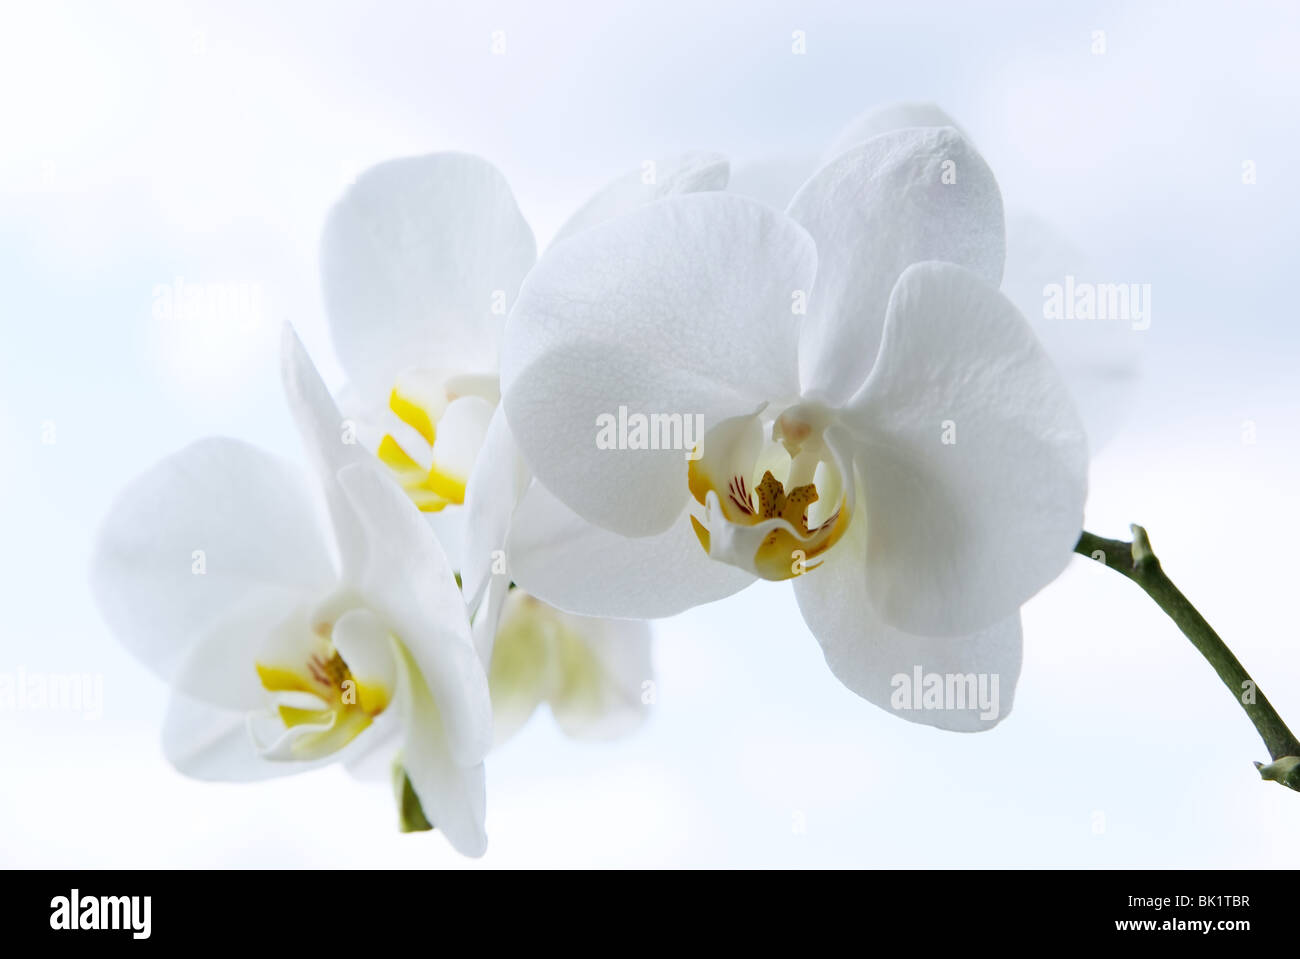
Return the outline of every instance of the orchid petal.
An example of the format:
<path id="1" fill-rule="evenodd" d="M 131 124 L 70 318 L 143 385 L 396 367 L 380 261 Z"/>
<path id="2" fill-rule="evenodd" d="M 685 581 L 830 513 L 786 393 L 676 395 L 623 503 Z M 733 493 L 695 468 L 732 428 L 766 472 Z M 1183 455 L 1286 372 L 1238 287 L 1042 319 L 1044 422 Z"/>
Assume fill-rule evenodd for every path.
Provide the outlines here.
<path id="1" fill-rule="evenodd" d="M 751 584 L 755 577 L 735 567 L 710 559 L 701 547 L 685 510 L 665 533 L 652 537 L 626 538 L 583 520 L 539 483 L 531 485 L 517 508 L 506 549 L 511 577 L 530 594 L 559 609 L 590 616 L 644 619 L 668 616 L 732 594 Z"/>
<path id="2" fill-rule="evenodd" d="M 352 465 L 339 472 L 339 480 L 375 547 L 371 552 L 369 565 L 357 586 L 369 607 L 384 618 L 413 660 L 437 705 L 453 759 L 462 766 L 479 762 L 491 746 L 491 709 L 486 677 L 475 651 L 464 601 L 442 549 L 417 508 L 377 462 Z"/>
<path id="3" fill-rule="evenodd" d="M 1081 529 L 1088 463 L 1086 439 L 1068 391 L 1025 320 L 1008 300 L 967 269 L 947 263 L 922 263 L 905 270 L 890 301 L 884 335 L 875 369 L 846 414 L 861 443 L 856 457 L 865 493 L 867 588 L 881 619 L 896 628 L 927 635 L 955 635 L 974 632 L 1009 618 L 1016 608 L 1064 570 Z"/>
<path id="4" fill-rule="evenodd" d="M 385 400 L 399 371 L 408 367 L 445 367 L 484 372 L 495 370 L 497 342 L 503 319 L 536 255 L 535 241 L 502 174 L 479 157 L 456 153 L 438 153 L 385 162 L 363 173 L 331 210 L 324 230 L 321 254 L 325 302 L 337 356 L 369 406 Z"/>
<path id="5" fill-rule="evenodd" d="M 927 102 L 900 102 L 872 108 L 854 118 L 839 131 L 823 156 L 823 162 L 829 162 L 843 153 L 879 135 L 901 129 L 920 127 L 950 127 L 965 135 L 965 131 L 944 111 L 934 104 Z"/>
<path id="6" fill-rule="evenodd" d="M 646 536 L 666 531 L 680 516 L 688 493 L 683 449 L 637 448 L 635 435 L 616 449 L 601 449 L 598 434 L 608 419 L 622 414 L 673 416 L 688 424 L 702 417 L 705 429 L 715 420 L 750 410 L 761 401 L 797 392 L 795 348 L 799 327 L 791 306 L 796 292 L 810 288 L 816 253 L 807 235 L 792 221 L 752 200 L 721 193 L 700 193 L 665 200 L 582 233 L 551 249 L 529 276 L 511 315 L 502 361 L 503 404 L 517 442 L 536 476 L 581 517 L 626 535 Z"/>
<path id="7" fill-rule="evenodd" d="M 800 373 L 805 395 L 815 395 L 835 405 L 845 402 L 865 381 L 877 352 L 889 297 L 900 274 L 912 263 L 939 259 L 971 268 L 996 288 L 1002 277 L 1005 234 L 1001 197 L 992 172 L 967 140 L 952 128 L 911 128 L 883 134 L 842 154 L 818 171 L 793 199 L 788 213 L 809 231 L 817 244 L 818 268 L 800 341 Z"/>
<path id="8" fill-rule="evenodd" d="M 448 727 L 444 701 L 428 682 L 432 677 L 419 665 L 413 653 L 401 643 L 395 642 L 398 682 L 398 702 L 405 729 L 405 738 L 399 760 L 419 800 L 424 814 L 458 851 L 467 856 L 480 856 L 486 851 L 487 839 L 484 827 L 486 804 L 484 768 L 481 762 L 467 763 L 456 760 L 451 744 L 454 736 Z"/>
<path id="9" fill-rule="evenodd" d="M 341 568 L 345 577 L 364 559 L 365 539 L 353 513 L 336 481 L 337 472 L 347 465 L 368 459 L 370 455 L 348 428 L 349 423 L 343 416 L 292 326 L 286 323 L 282 328 L 281 365 L 284 392 L 309 459 L 321 481 L 330 511 Z"/>
<path id="10" fill-rule="evenodd" d="M 843 684 L 864 699 L 906 720 L 955 731 L 979 731 L 992 728 L 1010 712 L 1021 664 L 1021 627 L 1018 613 L 971 635 L 951 637 L 924 637 L 905 633 L 881 621 L 868 595 L 869 574 L 865 562 L 866 537 L 871 518 L 857 514 L 843 540 L 820 567 L 796 579 L 793 587 L 804 619 L 821 645 L 830 669 Z M 922 676 L 973 677 L 975 690 L 987 693 L 982 709 L 968 682 L 952 683 L 963 697 L 943 701 L 939 708 L 922 708 L 924 703 L 914 678 L 918 670 Z M 907 697 L 899 697 L 901 687 L 906 687 Z"/>
<path id="11" fill-rule="evenodd" d="M 251 782 L 309 771 L 340 761 L 349 763 L 373 750 L 390 736 L 391 725 L 381 716 L 338 751 L 311 760 L 279 761 L 259 756 L 249 729 L 249 715 L 246 711 L 226 709 L 188 696 L 179 690 L 173 690 L 163 724 L 163 752 L 168 761 L 181 773 L 195 779 L 207 781 Z M 267 716 L 269 727 L 280 721 Z"/>
<path id="12" fill-rule="evenodd" d="M 225 625 L 236 621 L 246 627 L 236 635 L 252 641 L 259 635 L 252 626 L 269 628 L 298 605 L 328 591 L 335 579 L 314 496 L 297 469 L 277 458 L 236 440 L 213 438 L 197 442 L 168 457 L 128 485 L 115 500 L 94 545 L 90 576 L 94 594 L 106 623 L 123 645 L 164 679 L 173 680 L 197 645 L 214 632 L 232 637 Z"/>
<path id="13" fill-rule="evenodd" d="M 569 237 L 650 203 L 672 195 L 726 189 L 730 165 L 725 157 L 715 153 L 694 151 L 666 159 L 654 161 L 611 182 L 586 201 L 559 230 L 552 242 L 557 243 Z"/>

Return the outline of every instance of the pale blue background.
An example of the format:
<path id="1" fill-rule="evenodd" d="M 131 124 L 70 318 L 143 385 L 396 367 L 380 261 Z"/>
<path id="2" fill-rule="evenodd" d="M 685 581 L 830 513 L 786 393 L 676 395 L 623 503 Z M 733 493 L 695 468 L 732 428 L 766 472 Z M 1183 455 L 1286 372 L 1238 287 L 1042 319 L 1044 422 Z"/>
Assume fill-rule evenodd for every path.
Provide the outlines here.
<path id="1" fill-rule="evenodd" d="M 339 769 L 248 787 L 193 784 L 167 768 L 157 746 L 166 689 L 107 636 L 84 584 L 91 537 L 114 492 L 151 462 L 202 435 L 225 433 L 299 456 L 276 376 L 275 325 L 292 319 L 332 382 L 340 380 L 322 321 L 316 242 L 329 203 L 361 168 L 396 155 L 451 148 L 480 152 L 504 170 L 541 241 L 599 183 L 656 155 L 702 147 L 742 160 L 820 152 L 844 121 L 869 105 L 905 98 L 937 100 L 977 139 L 1012 205 L 1041 213 L 1125 280 L 1153 284 L 1153 324 L 1144 336 L 1145 376 L 1128 428 L 1095 458 L 1087 523 L 1105 535 L 1145 522 L 1171 573 L 1228 639 L 1285 716 L 1300 724 L 1300 643 L 1295 612 L 1300 534 L 1300 335 L 1296 334 L 1300 17 L 1294 4 L 649 3 L 447 4 L 3 3 L 0 22 L 0 668 L 103 673 L 106 715 L 98 724 L 55 712 L 0 714 L 0 863 L 10 865 L 464 865 L 439 836 L 399 837 L 385 789 L 353 784 Z M 1013 715 L 991 734 L 961 737 L 907 724 L 853 697 L 831 677 L 786 588 L 765 587 L 662 624 L 658 631 L 659 700 L 644 731 L 612 747 L 567 742 L 544 714 L 488 762 L 490 865 L 540 864 L 871 865 L 1297 865 L 1300 797 L 1258 781 L 1249 761 L 1266 757 L 1250 725 L 1206 665 L 1129 582 L 1080 561 L 1026 608 L 1026 659 Z M 175 328 L 151 317 L 152 289 L 175 279 L 260 285 L 268 301 L 265 322 L 249 329 Z M 807 31 L 807 55 L 791 55 L 792 31 Z M 490 53 L 491 31 L 506 31 L 506 55 Z M 1107 54 L 1091 54 L 1092 31 L 1106 31 Z M 1246 159 L 1257 162 L 1258 184 L 1240 182 Z"/>

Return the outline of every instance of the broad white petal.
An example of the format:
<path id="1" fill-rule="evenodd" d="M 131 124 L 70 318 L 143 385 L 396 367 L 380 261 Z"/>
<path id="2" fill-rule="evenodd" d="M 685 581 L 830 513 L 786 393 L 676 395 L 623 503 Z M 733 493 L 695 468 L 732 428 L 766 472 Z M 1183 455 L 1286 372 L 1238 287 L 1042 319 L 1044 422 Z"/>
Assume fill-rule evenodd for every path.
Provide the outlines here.
<path id="1" fill-rule="evenodd" d="M 816 252 L 807 234 L 790 220 L 752 200 L 721 193 L 701 193 L 667 199 L 584 232 L 553 248 L 529 275 L 511 317 L 502 362 L 503 401 L 514 437 L 538 478 L 580 515 L 612 530 L 640 537 L 665 531 L 678 519 L 687 497 L 685 456 L 682 449 L 600 448 L 605 417 L 675 415 L 692 424 L 702 415 L 706 429 L 715 420 L 751 410 L 760 402 L 797 392 L 796 357 L 798 319 L 792 308 L 795 292 L 810 288 Z M 635 447 L 637 434 L 616 429 L 615 445 Z"/>
<path id="2" fill-rule="evenodd" d="M 321 596 L 336 580 L 314 491 L 303 482 L 303 473 L 283 461 L 237 440 L 214 438 L 198 442 L 168 457 L 129 484 L 115 499 L 94 544 L 90 578 L 96 601 L 109 628 L 127 649 L 166 680 L 173 680 L 198 642 L 230 623 L 241 623 L 243 638 L 255 637 L 254 624 L 269 628 L 301 602 Z"/>
<path id="3" fill-rule="evenodd" d="M 726 189 L 730 165 L 725 157 L 715 153 L 693 151 L 680 155 L 648 162 L 640 168 L 622 176 L 606 185 L 577 210 L 561 228 L 552 242 L 557 243 L 578 233 L 670 195 Z"/>
<path id="4" fill-rule="evenodd" d="M 506 550 L 510 575 L 523 589 L 554 607 L 582 615 L 644 619 L 669 616 L 735 593 L 754 581 L 752 574 L 707 557 L 684 510 L 667 532 L 651 537 L 626 538 L 583 520 L 536 482 L 529 487 L 516 511 Z"/>
<path id="5" fill-rule="evenodd" d="M 872 520 L 859 510 L 845 536 L 820 567 L 794 579 L 794 589 L 803 617 L 821 646 L 830 669 L 844 685 L 873 704 L 906 720 L 955 731 L 979 731 L 992 728 L 1010 712 L 1021 665 L 1021 631 L 1019 613 L 972 634 L 952 637 L 924 637 L 903 632 L 881 621 L 868 595 L 869 575 L 865 561 L 866 531 Z M 954 696 L 941 700 L 941 708 L 922 708 L 926 674 L 952 677 L 954 694 L 960 689 L 962 698 Z M 915 682 L 918 668 L 923 681 Z M 981 690 L 984 706 L 978 705 Z"/>
<path id="6" fill-rule="evenodd" d="M 474 648 L 465 604 L 442 549 L 421 514 L 397 484 L 377 462 L 351 465 L 340 472 L 339 479 L 375 547 L 359 586 L 368 607 L 383 616 L 415 663 L 437 704 L 453 760 L 465 766 L 480 761 L 491 746 L 491 709 L 486 676 Z"/>
<path id="7" fill-rule="evenodd" d="M 478 857 L 486 851 L 487 839 L 484 826 L 486 806 L 484 768 L 481 762 L 466 763 L 456 760 L 452 744 L 454 737 L 448 728 L 445 702 L 426 680 L 428 676 L 415 657 L 402 643 L 395 643 L 399 680 L 398 704 L 405 727 L 404 741 L 399 760 L 413 787 L 426 817 L 461 854 Z"/>
<path id="8" fill-rule="evenodd" d="M 1025 320 L 1008 300 L 967 269 L 947 263 L 922 263 L 907 269 L 891 299 L 879 360 L 848 414 L 863 443 L 857 459 L 865 493 L 867 589 L 883 621 L 909 632 L 940 636 L 970 633 L 1003 621 L 1065 568 L 1081 530 L 1088 461 L 1085 435 L 1067 389 Z"/>
<path id="9" fill-rule="evenodd" d="M 1132 293 L 1143 294 L 1143 286 L 1112 285 L 1097 263 L 1078 250 L 1053 227 L 1030 214 L 1008 216 L 1007 261 L 1002 290 L 1027 318 L 1063 376 L 1077 404 L 1094 453 L 1115 434 L 1126 416 L 1140 375 L 1142 353 L 1150 320 L 1150 299 L 1139 303 Z M 1064 302 L 1070 292 L 1076 300 L 1085 286 L 1105 302 L 1095 305 L 1086 319 Z M 1122 296 L 1125 308 L 1113 309 L 1109 296 Z"/>
<path id="10" fill-rule="evenodd" d="M 363 173 L 331 210 L 324 230 L 321 251 L 324 297 L 335 348 L 340 362 L 369 405 L 384 402 L 399 371 L 407 367 L 454 368 L 484 372 L 496 369 L 496 347 L 505 312 L 513 304 L 520 282 L 536 258 L 535 241 L 502 174 L 479 157 L 456 153 L 438 153 L 386 162 Z"/>
<path id="11" fill-rule="evenodd" d="M 791 203 L 789 214 L 810 232 L 817 244 L 818 269 L 800 342 L 800 374 L 805 394 L 819 396 L 835 406 L 845 401 L 864 382 L 877 352 L 888 299 L 898 277 L 911 263 L 939 259 L 969 267 L 996 288 L 1002 277 L 1005 232 L 1001 196 L 994 176 L 973 146 L 953 128 L 911 128 L 885 133 L 839 155 L 810 178 Z"/>
<path id="12" fill-rule="evenodd" d="M 823 156 L 824 163 L 876 136 L 896 130 L 917 127 L 951 127 L 966 135 L 952 118 L 935 104 L 921 101 L 894 103 L 872 108 L 854 118 L 839 131 Z"/>

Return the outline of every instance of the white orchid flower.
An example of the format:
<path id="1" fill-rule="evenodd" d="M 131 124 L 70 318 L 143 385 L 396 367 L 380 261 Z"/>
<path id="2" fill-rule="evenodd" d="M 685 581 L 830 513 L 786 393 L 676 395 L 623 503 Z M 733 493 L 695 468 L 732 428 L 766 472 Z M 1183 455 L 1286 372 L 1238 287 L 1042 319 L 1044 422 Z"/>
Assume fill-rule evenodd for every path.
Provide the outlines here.
<path id="1" fill-rule="evenodd" d="M 127 648 L 174 687 L 163 735 L 166 756 L 182 773 L 205 780 L 252 780 L 303 771 L 335 760 L 355 765 L 376 752 L 400 750 L 397 761 L 424 814 L 460 853 L 477 856 L 486 849 L 483 758 L 492 743 L 491 710 L 486 676 L 476 654 L 460 590 L 433 532 L 401 488 L 372 457 L 344 441 L 341 416 L 291 330 L 286 327 L 283 368 L 289 401 L 316 468 L 317 488 L 290 465 L 248 444 L 225 438 L 204 439 L 163 460 L 120 493 L 97 540 L 92 569 L 95 594 L 109 627 Z M 332 523 L 326 529 L 318 507 L 322 486 Z"/>
<path id="2" fill-rule="evenodd" d="M 1001 288 L 1030 323 L 1070 389 L 1094 452 L 1117 434 L 1139 375 L 1143 337 L 1137 333 L 1150 319 L 1148 301 L 1143 317 L 1088 320 L 1063 320 L 1045 316 L 1045 289 L 1074 277 L 1086 283 L 1099 280 L 1098 266 L 1042 218 L 1026 211 L 1012 211 L 1007 218 L 1006 264 Z M 899 102 L 868 109 L 845 124 L 818 161 L 807 155 L 747 163 L 733 171 L 730 189 L 784 210 L 806 178 L 820 166 L 876 136 L 906 128 L 953 128 L 972 139 L 944 110 L 930 102 Z"/>
<path id="3" fill-rule="evenodd" d="M 1022 316 L 1000 293 L 1004 237 L 1001 199 L 993 175 L 965 138 L 952 128 L 910 128 L 873 138 L 822 168 L 797 194 L 787 215 L 733 194 L 698 194 L 665 200 L 560 244 L 531 271 L 509 320 L 502 359 L 503 405 L 512 431 L 535 478 L 515 515 L 508 541 L 553 543 L 544 561 L 511 566 L 519 585 L 558 608 L 594 615 L 660 616 L 763 579 L 791 579 L 804 616 L 840 681 L 874 703 L 889 708 L 891 678 L 918 665 L 939 673 L 993 673 L 1012 687 L 1020 666 L 1019 606 L 1063 570 L 1080 533 L 1088 456 L 1082 428 L 1065 387 Z M 1007 714 L 958 709 L 898 713 L 906 718 L 954 729 L 985 729 Z M 629 431 L 622 449 L 601 449 L 597 429 L 623 410 L 650 418 L 650 431 Z M 685 455 L 675 425 L 702 417 L 703 441 Z"/>
<path id="4" fill-rule="evenodd" d="M 440 536 L 463 575 L 481 656 L 490 668 L 499 739 L 505 739 L 540 702 L 548 702 L 565 732 L 579 736 L 608 736 L 627 729 L 643 714 L 640 689 L 650 676 L 649 631 L 645 624 L 573 617 L 515 595 L 503 627 L 502 663 L 494 660 L 494 640 L 511 585 L 501 536 L 526 485 L 504 417 L 499 414 L 498 356 L 505 315 L 535 258 L 535 241 L 503 176 L 485 160 L 456 152 L 389 161 L 365 172 L 332 209 L 323 235 L 322 262 L 327 315 L 338 358 L 350 378 L 351 406 L 363 440 L 396 475 L 416 505 L 436 520 Z M 716 154 L 692 153 L 648 164 L 606 186 L 582 206 L 558 232 L 556 243 L 666 195 L 725 188 L 729 166 Z M 477 467 L 488 435 L 493 448 L 486 469 Z M 478 493 L 469 490 L 474 475 Z"/>

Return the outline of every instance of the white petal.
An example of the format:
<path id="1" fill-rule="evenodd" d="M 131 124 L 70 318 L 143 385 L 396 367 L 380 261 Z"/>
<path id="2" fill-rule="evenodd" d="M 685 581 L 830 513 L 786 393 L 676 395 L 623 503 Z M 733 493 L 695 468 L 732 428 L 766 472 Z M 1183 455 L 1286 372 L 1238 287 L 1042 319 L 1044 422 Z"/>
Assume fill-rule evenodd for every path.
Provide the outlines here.
<path id="1" fill-rule="evenodd" d="M 361 444 L 349 441 L 348 425 L 293 327 L 287 323 L 282 326 L 281 349 L 282 380 L 288 402 L 309 457 L 321 473 L 332 479 L 342 467 L 365 459 L 369 455 Z"/>
<path id="2" fill-rule="evenodd" d="M 484 828 L 486 802 L 484 768 L 481 762 L 466 763 L 455 760 L 443 701 L 426 682 L 428 675 L 403 643 L 395 643 L 399 682 L 398 702 L 405 727 L 404 743 L 399 758 L 428 820 L 464 855 L 480 857 L 486 849 L 487 839 Z"/>
<path id="3" fill-rule="evenodd" d="M 478 157 L 453 152 L 388 161 L 364 172 L 331 210 L 323 235 L 321 256 L 325 301 L 337 356 L 369 405 L 384 402 L 399 371 L 408 367 L 446 368 L 485 372 L 496 369 L 496 346 L 505 310 L 512 305 L 521 280 L 535 260 L 535 242 L 506 182 L 496 168 Z"/>
<path id="4" fill-rule="evenodd" d="M 926 102 L 900 102 L 870 109 L 856 117 L 842 128 L 833 140 L 823 157 L 823 162 L 828 162 L 848 150 L 859 145 L 876 136 L 896 130 L 917 127 L 951 127 L 966 135 L 954 120 L 935 104 Z"/>
<path id="5" fill-rule="evenodd" d="M 363 562 L 364 538 L 353 513 L 336 481 L 337 472 L 346 465 L 368 459 L 370 455 L 338 408 L 292 326 L 286 322 L 282 329 L 281 352 L 282 379 L 287 401 L 309 458 L 321 482 L 330 511 L 341 566 L 346 576 L 359 563 Z"/>
<path id="6" fill-rule="evenodd" d="M 267 694 L 259 677 L 257 664 L 300 666 L 315 648 L 310 615 L 313 603 L 300 596 L 295 605 L 287 605 L 281 597 L 274 597 L 260 603 L 235 605 L 194 641 L 181 664 L 176 667 L 169 678 L 174 689 L 194 699 L 227 709 L 246 711 L 265 707 Z"/>
<path id="7" fill-rule="evenodd" d="M 582 615 L 641 619 L 669 616 L 734 593 L 755 581 L 753 576 L 735 567 L 708 558 L 691 527 L 689 513 L 684 510 L 667 532 L 651 537 L 626 538 L 589 523 L 574 513 L 536 482 L 526 492 L 515 514 L 506 550 L 511 576 L 523 589 L 554 607 Z"/>
<path id="8" fill-rule="evenodd" d="M 794 588 L 804 619 L 822 647 L 828 664 L 838 679 L 853 692 L 902 719 L 956 731 L 979 731 L 992 728 L 1010 712 L 1021 664 L 1021 628 L 1018 614 L 971 635 L 940 638 L 911 635 L 881 622 L 868 596 L 868 572 L 863 559 L 866 531 L 871 519 L 857 514 L 843 542 L 831 551 L 823 566 L 795 579 Z M 926 704 L 920 694 L 926 682 L 915 683 L 916 671 L 936 675 L 954 677 L 953 691 L 961 690 L 963 698 L 944 698 L 939 709 L 912 708 Z M 974 678 L 974 686 L 954 681 L 957 676 Z M 983 709 L 978 704 L 980 690 L 985 694 Z M 904 700 L 902 692 L 913 694 Z"/>
<path id="9" fill-rule="evenodd" d="M 890 303 L 880 356 L 850 415 L 863 443 L 857 459 L 865 491 L 867 588 L 882 619 L 897 628 L 928 635 L 957 635 L 977 631 L 1003 620 L 1065 568 L 1081 530 L 1088 459 L 1082 426 L 1063 382 L 1016 308 L 972 272 L 947 263 L 923 263 L 909 268 L 901 277 Z"/>
<path id="10" fill-rule="evenodd" d="M 486 677 L 473 645 L 466 608 L 442 549 L 418 510 L 396 483 L 377 462 L 348 466 L 338 477 L 375 547 L 359 588 L 369 608 L 382 615 L 418 667 L 435 700 L 454 760 L 464 766 L 480 761 L 491 745 L 491 709 Z"/>
<path id="11" fill-rule="evenodd" d="M 584 232 L 553 248 L 530 274 L 510 319 L 502 366 L 503 402 L 516 440 L 537 477 L 578 514 L 612 530 L 639 537 L 665 531 L 678 519 L 686 499 L 686 462 L 682 449 L 600 449 L 596 441 L 601 418 L 620 414 L 703 416 L 706 427 L 717 419 L 751 410 L 760 402 L 797 391 L 795 348 L 799 328 L 792 306 L 795 291 L 810 288 L 816 253 L 806 233 L 790 220 L 752 200 L 719 193 L 702 193 L 668 199 Z"/>
<path id="12" fill-rule="evenodd" d="M 876 354 L 889 296 L 900 273 L 916 261 L 941 260 L 969 267 L 996 287 L 1001 280 L 1004 255 L 1004 227 L 1001 196 L 992 172 L 967 140 L 952 128 L 911 128 L 885 134 L 845 152 L 817 172 L 792 201 L 789 214 L 807 229 L 817 243 L 818 270 L 800 343 L 800 374 L 805 393 L 817 395 L 834 405 L 844 402 L 864 382 Z"/>
<path id="13" fill-rule="evenodd" d="M 1002 288 L 1007 297 L 1022 311 L 1061 372 L 1077 404 L 1094 452 L 1115 434 L 1126 415 L 1140 375 L 1141 357 L 1147 334 L 1142 327 L 1150 320 L 1148 302 L 1146 316 L 1140 319 L 1133 314 L 1106 319 L 1064 318 L 1074 313 L 1048 316 L 1047 288 L 1055 286 L 1064 300 L 1066 283 L 1101 284 L 1106 278 L 1096 263 L 1076 249 L 1056 229 L 1037 217 L 1020 213 L 1008 217 L 1007 262 Z"/>
<path id="14" fill-rule="evenodd" d="M 116 498 L 95 543 L 90 574 L 94 594 L 105 621 L 122 644 L 165 679 L 174 679 L 198 642 L 234 621 L 250 627 L 239 634 L 251 639 L 253 623 L 269 627 L 301 603 L 328 591 L 335 579 L 314 493 L 303 481 L 302 473 L 279 459 L 239 441 L 213 438 L 198 442 L 170 456 L 132 482 Z"/>
<path id="15" fill-rule="evenodd" d="M 305 771 L 307 763 L 276 762 L 262 758 L 255 749 L 248 730 L 246 712 L 228 710 L 191 698 L 180 692 L 173 692 L 163 724 L 163 751 L 168 761 L 179 771 L 192 778 L 209 781 L 254 781 Z"/>
<path id="16" fill-rule="evenodd" d="M 728 181 L 729 167 L 727 159 L 719 154 L 704 152 L 689 152 L 681 155 L 654 161 L 611 182 L 591 197 L 560 229 L 552 242 L 557 243 L 578 233 L 655 201 L 671 195 L 725 189 Z"/>

